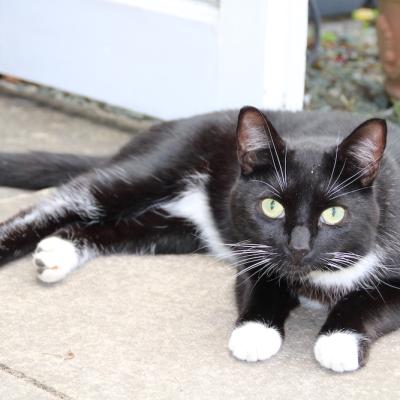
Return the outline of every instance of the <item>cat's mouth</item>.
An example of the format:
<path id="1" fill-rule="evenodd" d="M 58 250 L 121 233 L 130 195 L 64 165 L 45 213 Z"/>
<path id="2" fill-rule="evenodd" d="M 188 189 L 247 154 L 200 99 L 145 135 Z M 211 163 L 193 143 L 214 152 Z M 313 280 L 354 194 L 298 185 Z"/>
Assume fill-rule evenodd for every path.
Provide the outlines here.
<path id="1" fill-rule="evenodd" d="M 291 261 L 286 261 L 283 266 L 282 264 L 282 269 L 283 275 L 284 275 L 292 280 L 304 280 L 312 271 L 319 270 L 319 268 L 310 263 L 294 263 Z"/>

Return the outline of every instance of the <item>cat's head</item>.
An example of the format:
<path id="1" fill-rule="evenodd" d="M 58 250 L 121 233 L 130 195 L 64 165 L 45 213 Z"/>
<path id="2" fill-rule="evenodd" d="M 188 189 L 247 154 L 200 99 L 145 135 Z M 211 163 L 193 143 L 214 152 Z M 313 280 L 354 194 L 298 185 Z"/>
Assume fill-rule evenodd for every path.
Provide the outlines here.
<path id="1" fill-rule="evenodd" d="M 236 247 L 242 259 L 247 259 L 261 271 L 299 279 L 324 271 L 340 271 L 353 266 L 371 252 L 375 244 L 377 226 L 380 213 L 373 184 L 377 177 L 386 142 L 386 122 L 380 119 L 370 119 L 359 126 L 336 146 L 323 147 L 323 143 L 305 142 L 290 148 L 264 114 L 252 107 L 245 107 L 240 112 L 237 130 L 237 145 L 241 176 L 231 198 L 232 221 L 241 233 L 239 237 L 244 242 Z"/>

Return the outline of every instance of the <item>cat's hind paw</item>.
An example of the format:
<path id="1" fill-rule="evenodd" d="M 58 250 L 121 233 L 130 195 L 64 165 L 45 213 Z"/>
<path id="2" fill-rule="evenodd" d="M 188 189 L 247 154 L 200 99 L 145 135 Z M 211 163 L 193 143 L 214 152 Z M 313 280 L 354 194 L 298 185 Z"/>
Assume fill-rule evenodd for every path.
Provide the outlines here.
<path id="1" fill-rule="evenodd" d="M 360 367 L 360 363 L 359 359 L 360 355 L 360 344 L 363 339 L 362 335 L 349 331 L 337 331 L 332 333 L 324 334 L 319 336 L 314 347 L 314 352 L 316 360 L 324 367 L 330 369 L 336 372 L 343 372 L 356 370 Z"/>
<path id="2" fill-rule="evenodd" d="M 234 356 L 239 359 L 244 361 L 253 362 L 265 360 L 276 354 L 280 349 L 282 342 L 282 338 L 277 329 L 268 326 L 260 322 L 250 321 L 242 324 L 235 328 L 232 333 L 229 342 L 229 348 Z"/>
<path id="3" fill-rule="evenodd" d="M 33 257 L 33 261 L 37 269 L 37 278 L 43 282 L 52 283 L 62 280 L 73 270 L 77 268 L 79 264 L 79 254 L 73 242 L 54 236 L 43 240 L 38 244 Z"/>

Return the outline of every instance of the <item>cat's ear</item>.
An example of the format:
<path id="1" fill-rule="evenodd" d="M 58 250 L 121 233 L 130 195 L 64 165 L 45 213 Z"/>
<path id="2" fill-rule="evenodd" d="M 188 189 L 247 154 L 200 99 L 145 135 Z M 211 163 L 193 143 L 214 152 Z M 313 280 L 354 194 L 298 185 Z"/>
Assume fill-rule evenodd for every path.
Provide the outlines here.
<path id="1" fill-rule="evenodd" d="M 384 152 L 386 144 L 387 128 L 386 122 L 382 119 L 374 118 L 366 121 L 360 125 L 339 145 L 338 154 L 341 159 L 346 162 L 347 168 L 350 168 L 357 173 L 362 184 L 366 186 L 372 183 L 378 173 L 380 162 Z"/>
<path id="2" fill-rule="evenodd" d="M 250 174 L 256 166 L 267 163 L 271 157 L 279 157 L 285 150 L 285 146 L 284 142 L 275 129 L 270 121 L 255 107 L 247 106 L 241 109 L 238 117 L 237 134 L 237 149 L 239 162 L 241 166 L 242 173 L 246 175 Z M 265 150 L 262 152 L 259 150 Z"/>

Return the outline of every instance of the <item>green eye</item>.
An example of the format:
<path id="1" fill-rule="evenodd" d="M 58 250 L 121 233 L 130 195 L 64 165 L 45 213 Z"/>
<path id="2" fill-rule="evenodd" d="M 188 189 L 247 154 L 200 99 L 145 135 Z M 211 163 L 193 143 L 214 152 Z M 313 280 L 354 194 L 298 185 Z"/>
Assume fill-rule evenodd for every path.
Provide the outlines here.
<path id="1" fill-rule="evenodd" d="M 339 206 L 334 206 L 336 207 L 331 207 L 323 211 L 320 218 L 321 222 L 328 225 L 336 225 L 340 223 L 343 219 L 345 215 L 345 210 L 344 208 Z"/>
<path id="2" fill-rule="evenodd" d="M 274 199 L 268 198 L 262 200 L 261 205 L 262 210 L 265 215 L 270 218 L 274 219 L 283 218 L 285 214 L 284 209 L 284 207 L 279 202 Z"/>

